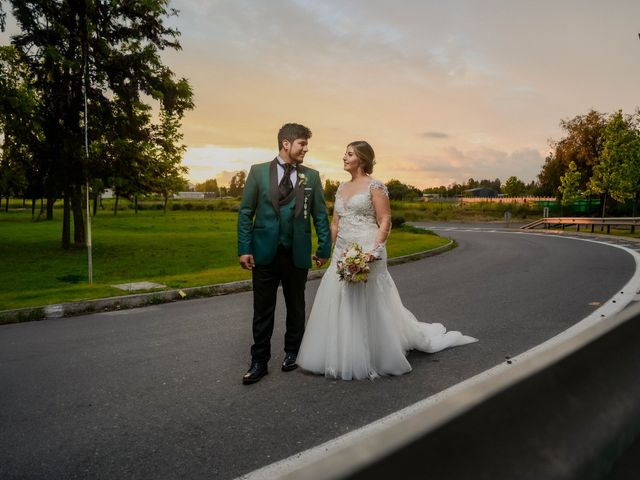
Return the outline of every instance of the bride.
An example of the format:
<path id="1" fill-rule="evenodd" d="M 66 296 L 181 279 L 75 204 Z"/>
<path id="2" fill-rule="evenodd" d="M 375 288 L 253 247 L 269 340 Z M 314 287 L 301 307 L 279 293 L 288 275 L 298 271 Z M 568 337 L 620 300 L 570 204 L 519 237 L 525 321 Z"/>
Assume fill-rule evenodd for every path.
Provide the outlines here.
<path id="1" fill-rule="evenodd" d="M 387 188 L 383 183 L 370 177 L 374 163 L 374 151 L 366 141 L 355 141 L 348 145 L 343 160 L 345 170 L 351 174 L 351 181 L 340 184 L 336 194 L 331 232 L 334 248 L 332 262 L 323 277 L 317 292 L 297 359 L 297 364 L 306 371 L 344 380 L 374 378 L 383 375 L 400 375 L 412 370 L 405 354 L 410 350 L 415 349 L 430 353 L 478 341 L 455 331 L 447 332 L 443 324 L 419 322 L 403 305 L 395 285 L 387 269 L 385 244 L 391 228 L 391 214 Z M 367 282 L 349 283 L 340 280 L 336 265 L 344 250 L 354 243 L 359 244 L 368 255 L 370 270 Z"/>

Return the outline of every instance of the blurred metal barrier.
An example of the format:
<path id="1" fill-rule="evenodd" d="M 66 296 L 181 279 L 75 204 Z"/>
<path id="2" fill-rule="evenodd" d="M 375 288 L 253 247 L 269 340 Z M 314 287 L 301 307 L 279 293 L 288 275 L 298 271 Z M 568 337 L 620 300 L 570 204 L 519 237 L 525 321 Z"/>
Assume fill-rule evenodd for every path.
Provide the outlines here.
<path id="1" fill-rule="evenodd" d="M 557 343 L 522 356 L 493 369 L 490 375 L 480 375 L 443 399 L 364 437 L 345 445 L 318 459 L 278 476 L 284 479 L 424 479 L 575 479 L 596 479 L 606 477 L 629 447 L 640 438 L 640 304 L 634 303 L 624 311 L 595 323 Z"/>

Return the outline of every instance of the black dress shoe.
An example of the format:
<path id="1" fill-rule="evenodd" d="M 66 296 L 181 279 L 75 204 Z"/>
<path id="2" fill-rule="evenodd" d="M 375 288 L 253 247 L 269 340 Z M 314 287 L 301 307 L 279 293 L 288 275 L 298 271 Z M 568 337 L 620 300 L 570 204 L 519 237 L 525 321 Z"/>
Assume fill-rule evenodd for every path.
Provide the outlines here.
<path id="1" fill-rule="evenodd" d="M 265 363 L 253 361 L 248 371 L 243 377 L 243 384 L 252 384 L 257 382 L 264 376 L 268 374 L 267 364 Z"/>
<path id="2" fill-rule="evenodd" d="M 290 371 L 294 370 L 299 367 L 296 363 L 297 358 L 297 354 L 295 353 L 286 353 L 282 364 L 282 371 Z"/>

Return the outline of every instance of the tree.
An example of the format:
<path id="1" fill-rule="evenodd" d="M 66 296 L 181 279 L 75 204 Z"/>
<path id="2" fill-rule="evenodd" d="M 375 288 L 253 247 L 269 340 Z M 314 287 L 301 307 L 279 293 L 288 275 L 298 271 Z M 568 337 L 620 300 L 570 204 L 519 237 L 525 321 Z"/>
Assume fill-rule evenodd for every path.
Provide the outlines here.
<path id="1" fill-rule="evenodd" d="M 9 195 L 16 195 L 29 196 L 33 199 L 32 206 L 32 212 L 35 207 L 35 199 L 42 195 L 42 175 L 33 152 L 36 151 L 41 139 L 38 119 L 36 115 L 38 100 L 31 87 L 32 79 L 28 70 L 21 64 L 18 50 L 11 46 L 0 46 L 0 133 L 2 140 L 0 162 L 0 197 L 3 193 L 7 198 L 7 208 Z"/>
<path id="2" fill-rule="evenodd" d="M 94 144 L 101 147 L 101 156 L 104 160 L 105 170 L 101 172 L 105 176 L 104 183 L 112 187 L 116 198 L 114 214 L 117 214 L 120 197 L 132 200 L 137 212 L 137 198 L 139 194 L 151 191 L 152 187 L 152 176 L 158 173 L 153 169 L 156 151 L 153 139 L 154 128 L 150 123 L 150 107 L 138 101 L 130 103 L 121 99 L 114 99 L 107 111 L 108 119 L 104 122 L 106 127 Z M 93 157 L 95 170 L 95 161 L 100 157 Z"/>
<path id="3" fill-rule="evenodd" d="M 525 186 L 524 182 L 519 179 L 515 176 L 512 176 L 507 179 L 505 183 L 502 187 L 502 192 L 509 197 L 520 197 L 524 195 L 525 190 Z"/>
<path id="4" fill-rule="evenodd" d="M 548 155 L 538 177 L 541 193 L 546 196 L 554 196 L 558 195 L 560 183 L 560 177 L 564 175 L 571 162 L 575 163 L 577 170 L 581 173 L 580 188 L 585 189 L 594 167 L 599 161 L 603 148 L 603 134 L 608 121 L 608 115 L 592 110 L 585 115 L 580 115 L 570 119 L 561 121 L 560 126 L 567 134 L 558 141 L 551 141 L 552 152 Z"/>
<path id="5" fill-rule="evenodd" d="M 640 126 L 640 109 L 637 109 L 633 117 L 629 117 L 629 121 L 632 125 L 636 138 L 633 142 L 634 146 L 631 150 L 635 152 L 626 158 L 624 164 L 625 174 L 633 185 L 632 187 L 634 199 L 633 203 L 632 216 L 635 217 L 638 200 L 640 196 L 640 160 L 637 151 L 637 139 L 640 135 L 639 124 Z"/>
<path id="6" fill-rule="evenodd" d="M 195 186 L 195 191 L 200 192 L 213 192 L 218 193 L 219 189 L 218 184 L 216 179 L 209 179 L 202 183 L 197 183 Z"/>
<path id="7" fill-rule="evenodd" d="M 427 188 L 422 191 L 425 194 L 434 194 L 439 196 L 440 197 L 446 197 L 448 194 L 448 189 L 446 186 L 442 185 L 438 187 L 433 187 Z"/>
<path id="8" fill-rule="evenodd" d="M 484 187 L 492 189 L 497 192 L 501 192 L 501 181 L 498 177 L 492 181 L 487 179 L 484 179 L 479 182 L 479 187 Z"/>
<path id="9" fill-rule="evenodd" d="M 7 148 L 7 143 L 5 138 L 5 144 L 3 149 L 3 154 L 0 158 L 0 206 L 3 194 L 6 198 L 5 211 L 8 211 L 10 197 L 20 195 L 25 191 L 27 185 L 26 178 L 24 171 L 19 163 L 10 161 L 10 157 L 4 153 L 11 150 L 11 147 Z"/>
<path id="10" fill-rule="evenodd" d="M 389 193 L 389 198 L 392 200 L 401 200 L 408 194 L 409 190 L 408 186 L 396 179 L 392 179 L 386 183 L 387 188 Z"/>
<path id="11" fill-rule="evenodd" d="M 242 195 L 245 184 L 246 178 L 246 171 L 237 171 L 231 179 L 228 192 L 229 195 L 235 197 L 239 197 Z"/>
<path id="12" fill-rule="evenodd" d="M 44 148 L 39 159 L 47 159 L 47 196 L 55 198 L 62 194 L 64 201 L 62 243 L 64 248 L 70 247 L 70 219 L 73 212 L 74 241 L 78 246 L 85 242 L 84 222 L 82 212 L 82 189 L 98 175 L 110 178 L 104 184 L 112 185 L 118 190 L 136 195 L 153 187 L 149 176 L 160 169 L 154 163 L 154 147 L 147 98 L 159 103 L 160 107 L 180 118 L 184 109 L 191 108 L 191 92 L 185 79 L 176 80 L 172 71 L 162 64 L 160 52 L 166 48 L 179 49 L 178 31 L 165 25 L 165 19 L 178 13 L 168 7 L 168 0 L 147 0 L 143 2 L 117 2 L 102 0 L 10 0 L 21 33 L 13 37 L 12 41 L 34 78 L 34 86 L 42 102 L 41 113 Z M 90 151 L 101 151 L 102 158 L 87 158 L 84 152 L 84 91 L 88 97 L 90 139 L 102 145 Z"/>
<path id="13" fill-rule="evenodd" d="M 154 136 L 155 152 L 153 165 L 155 170 L 151 187 L 151 191 L 161 193 L 164 199 L 164 208 L 166 212 L 169 195 L 176 193 L 188 182 L 184 176 L 189 170 L 181 164 L 186 147 L 182 142 L 183 135 L 180 131 L 181 121 L 185 111 L 194 108 L 192 88 L 184 78 L 174 83 L 170 70 L 165 69 L 163 76 L 163 87 L 162 106 L 160 112 L 160 123 Z"/>
<path id="14" fill-rule="evenodd" d="M 579 188 L 581 178 L 582 174 L 577 169 L 575 162 L 571 161 L 569 167 L 565 173 L 560 179 L 559 191 L 562 196 L 561 204 L 564 206 L 574 202 L 583 196 Z"/>
<path id="15" fill-rule="evenodd" d="M 556 143 L 556 155 L 566 171 L 571 161 L 575 162 L 577 169 L 584 177 L 581 181 L 581 188 L 585 186 L 590 177 L 594 166 L 598 163 L 603 151 L 603 135 L 609 119 L 607 114 L 603 114 L 591 109 L 586 115 L 577 116 L 572 119 L 561 121 L 561 127 L 567 132 L 567 136 Z"/>
<path id="16" fill-rule="evenodd" d="M 458 196 L 463 194 L 464 190 L 467 190 L 466 185 L 460 184 L 454 182 L 453 184 L 449 185 L 449 190 L 448 188 L 449 195 L 453 197 Z"/>
<path id="17" fill-rule="evenodd" d="M 183 137 L 179 129 L 180 125 L 180 121 L 177 115 L 163 108 L 160 113 L 161 122 L 159 127 L 156 129 L 154 159 L 153 165 L 155 169 L 151 190 L 159 193 L 163 196 L 164 202 L 164 210 L 166 211 L 169 196 L 178 192 L 186 180 L 183 176 L 189 170 L 181 164 L 182 159 L 186 146 L 180 143 Z"/>
<path id="18" fill-rule="evenodd" d="M 324 190 L 324 195 L 327 200 L 333 201 L 335 198 L 336 193 L 340 183 L 339 181 L 333 181 L 328 179 L 325 181 Z"/>
<path id="19" fill-rule="evenodd" d="M 467 189 L 472 189 L 480 187 L 480 182 L 473 179 L 474 178 L 469 178 L 466 185 L 467 185 Z"/>
<path id="20" fill-rule="evenodd" d="M 414 197 L 422 197 L 422 191 L 411 185 L 407 185 L 403 183 L 396 179 L 391 179 L 386 185 L 389 192 L 389 198 L 392 200 L 402 200 Z"/>
<path id="21" fill-rule="evenodd" d="M 634 127 L 632 119 L 624 116 L 620 110 L 612 116 L 605 129 L 603 136 L 603 152 L 599 162 L 593 169 L 593 174 L 589 181 L 589 189 L 593 192 L 603 194 L 603 202 L 602 216 L 604 217 L 606 209 L 606 201 L 608 196 L 618 201 L 623 201 L 634 197 L 637 192 L 637 188 L 640 181 L 640 137 L 638 132 Z"/>
<path id="22" fill-rule="evenodd" d="M 554 153 L 550 153 L 546 158 L 543 167 L 538 175 L 539 195 L 546 197 L 555 197 L 558 195 L 561 177 L 564 173 L 565 169 L 559 158 L 556 157 Z"/>
<path id="23" fill-rule="evenodd" d="M 530 197 L 534 197 L 539 196 L 539 186 L 537 182 L 532 180 L 530 183 L 525 186 L 525 190 L 524 195 Z"/>

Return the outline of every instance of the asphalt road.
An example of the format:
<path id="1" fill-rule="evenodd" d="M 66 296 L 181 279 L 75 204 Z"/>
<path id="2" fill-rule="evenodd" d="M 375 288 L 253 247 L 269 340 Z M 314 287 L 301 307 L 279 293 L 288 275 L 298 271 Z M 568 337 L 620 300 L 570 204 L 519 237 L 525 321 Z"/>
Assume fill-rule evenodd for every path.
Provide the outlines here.
<path id="1" fill-rule="evenodd" d="M 257 384 L 243 387 L 240 380 L 248 364 L 252 299 L 250 292 L 130 310 L 0 327 L 0 479 L 119 478 L 153 479 L 168 478 L 230 479 L 339 436 L 425 398 L 523 352 L 576 323 L 597 308 L 592 302 L 605 302 L 628 281 L 636 268 L 632 256 L 622 250 L 599 244 L 549 236 L 480 232 L 450 231 L 440 233 L 455 239 L 460 246 L 448 253 L 390 269 L 406 306 L 422 321 L 437 321 L 480 339 L 478 343 L 433 354 L 409 353 L 413 371 L 405 376 L 367 381 L 334 381 L 296 371 L 285 374 L 277 368 L 282 358 L 283 309 L 279 306 L 270 374 Z M 312 301 L 319 281 L 311 281 L 307 288 L 308 307 Z"/>

